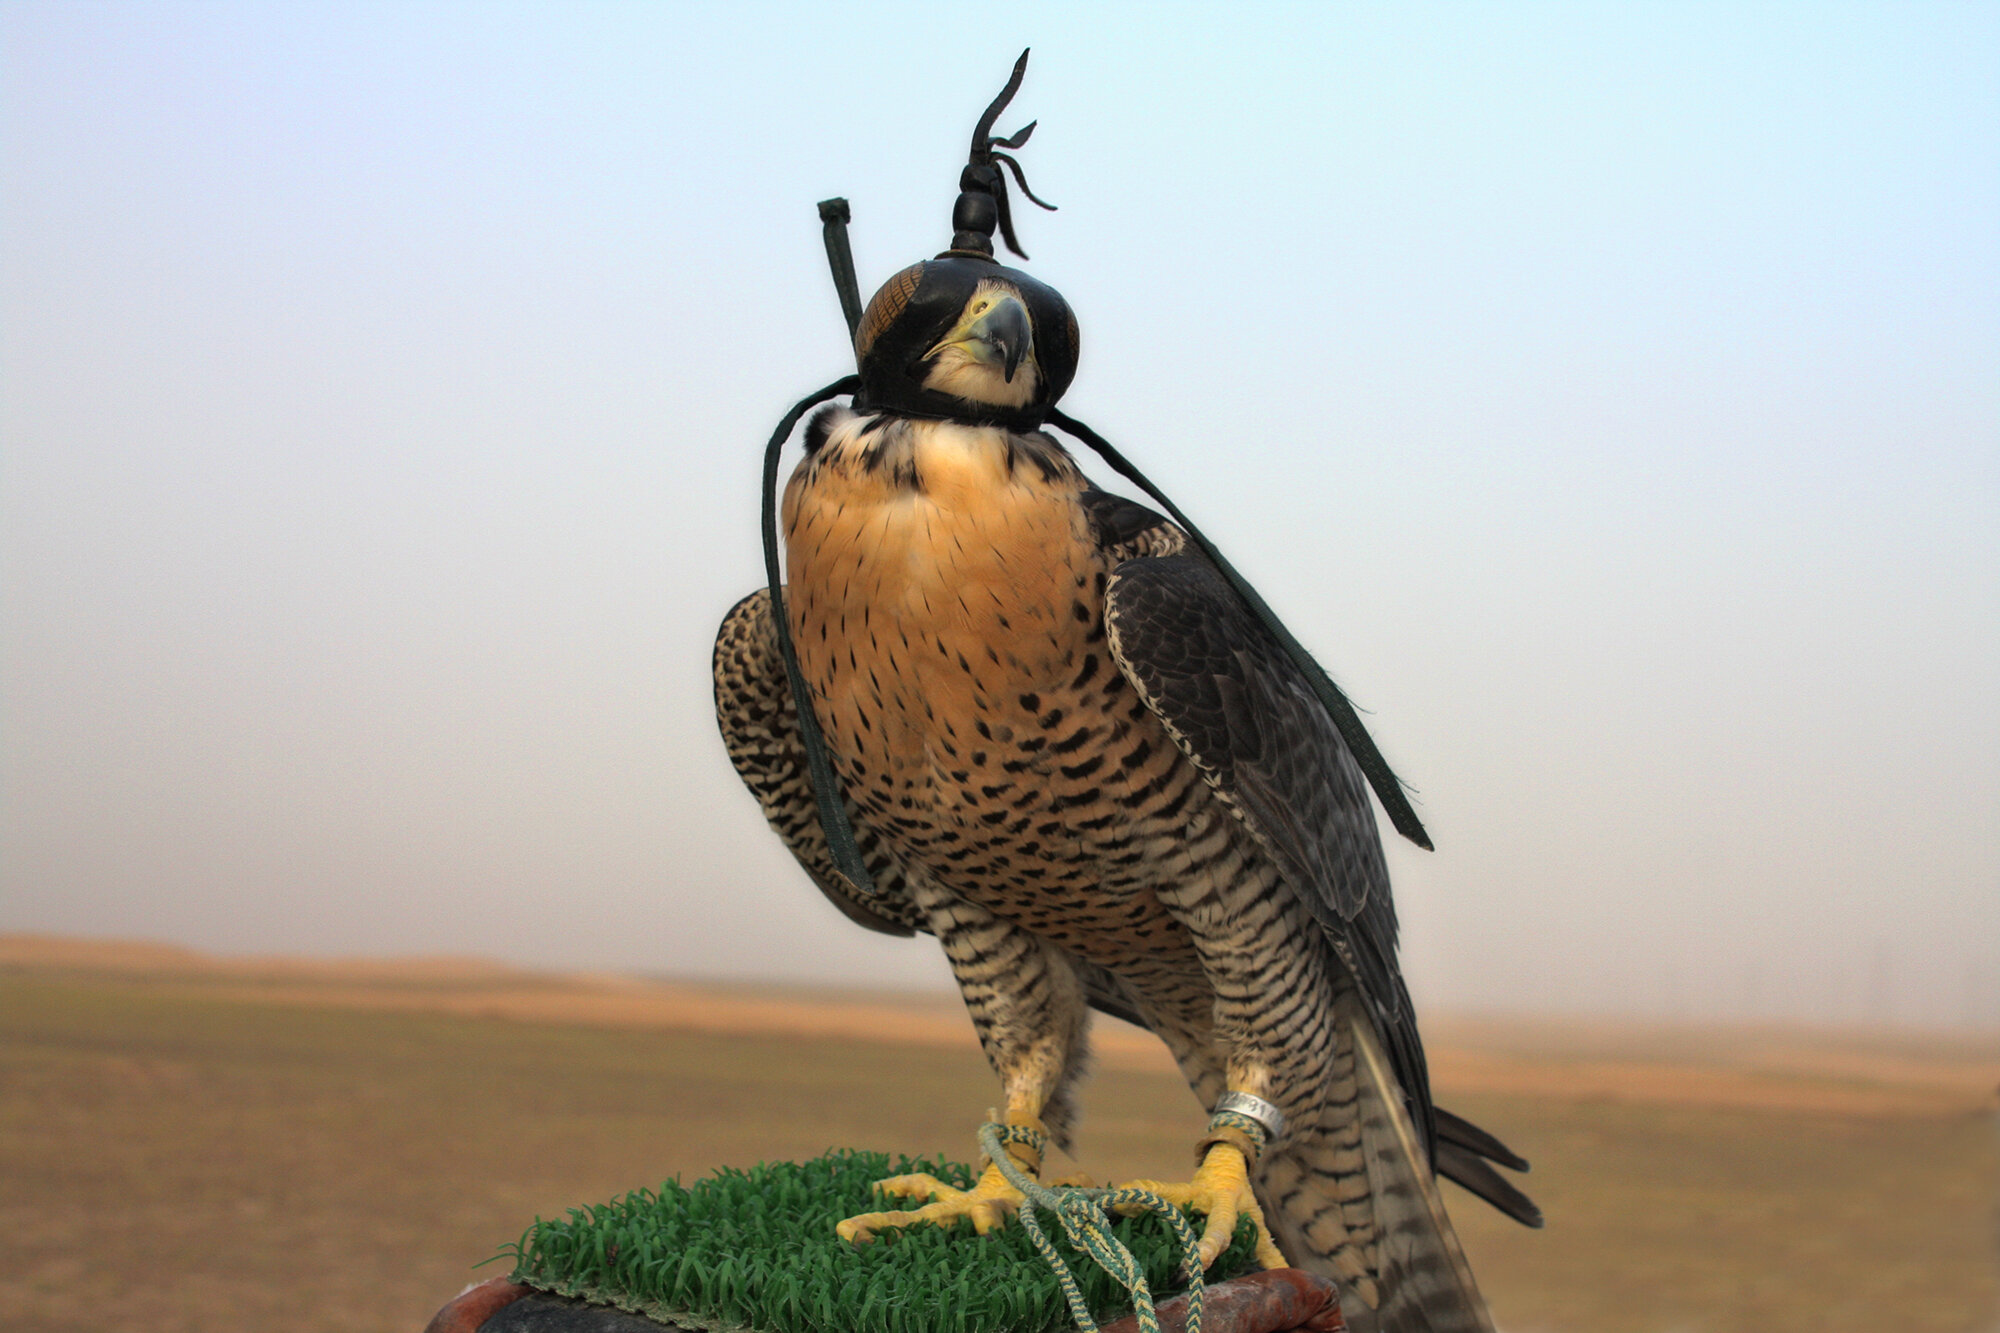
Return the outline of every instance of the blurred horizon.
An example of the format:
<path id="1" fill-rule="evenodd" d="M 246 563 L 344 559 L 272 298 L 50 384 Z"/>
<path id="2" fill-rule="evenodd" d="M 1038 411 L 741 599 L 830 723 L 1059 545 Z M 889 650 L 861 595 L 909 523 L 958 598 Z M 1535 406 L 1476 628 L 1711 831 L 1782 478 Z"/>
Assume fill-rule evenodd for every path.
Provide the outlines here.
<path id="1" fill-rule="evenodd" d="M 145 984 L 181 979 L 204 983 L 237 978 L 265 987 L 299 983 L 324 988 L 335 997 L 376 986 L 389 998 L 384 1007 L 416 1006 L 440 988 L 521 985 L 521 994 L 537 997 L 567 996 L 570 982 L 622 994 L 648 987 L 667 987 L 677 997 L 780 998 L 798 1006 L 862 1007 L 859 1012 L 959 1013 L 962 997 L 949 975 L 918 970 L 861 981 L 633 967 L 572 967 L 465 952 L 379 950 L 361 953 L 207 949 L 166 941 L 102 935 L 0 932 L 0 970 L 29 974 L 70 974 L 100 978 L 125 976 Z M 1566 1034 L 1618 1035 L 1626 1038 L 1711 1032 L 1795 1034 L 1801 1037 L 1906 1043 L 1981 1041 L 2000 1038 L 2000 1024 L 1896 1019 L 1893 1004 L 1881 1006 L 1887 1017 L 1782 1015 L 1729 1009 L 1726 1005 L 1531 1009 L 1509 1007 L 1503 1003 L 1427 1006 L 1421 1014 L 1429 1042 L 1431 1022 L 1446 1024 L 1445 1040 L 1467 1041 L 1457 1025 L 1471 1025 L 1485 1036 L 1508 1028 L 1547 1039 Z M 1093 1012 L 1095 1040 L 1101 1043 L 1106 1029 L 1151 1041 L 1151 1033 L 1122 1019 Z M 548 1017 L 531 1006 L 523 1013 L 504 1014 L 489 1005 L 480 1015 L 539 1020 Z M 1114 1037 L 1121 1055 L 1130 1056 L 1127 1043 Z M 912 940 L 904 948 L 920 953 L 922 945 Z"/>
<path id="2" fill-rule="evenodd" d="M 1411 988 L 1432 1011 L 1818 1020 L 1982 1031 L 2000 1027 L 2000 88 L 2000 10 L 1976 6 L 1758 6 L 1014 7 L 969 38 L 931 8 L 638 6 L 10 4 L 0 21 L 0 931 L 159 940 L 223 954 L 469 954 L 538 967 L 892 988 L 948 986 L 935 945 L 867 936 L 826 906 L 765 827 L 715 738 L 706 658 L 722 612 L 759 583 L 757 451 L 788 405 L 849 367 L 814 204 L 847 196 L 863 291 L 942 246 L 967 133 L 1024 45 L 1035 55 L 1002 130 L 1040 121 L 1022 162 L 1055 211 L 1017 210 L 1029 268 L 1077 308 L 1085 352 L 1065 408 L 1109 437 L 1201 523 L 1354 697 L 1438 844 L 1429 855 L 1388 836 Z"/>

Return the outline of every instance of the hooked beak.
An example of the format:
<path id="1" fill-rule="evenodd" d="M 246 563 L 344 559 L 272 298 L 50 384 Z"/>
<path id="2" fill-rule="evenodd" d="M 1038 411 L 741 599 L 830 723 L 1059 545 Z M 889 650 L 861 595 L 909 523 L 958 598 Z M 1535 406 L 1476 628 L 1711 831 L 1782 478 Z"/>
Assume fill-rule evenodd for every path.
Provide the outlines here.
<path id="1" fill-rule="evenodd" d="M 1006 382 L 1011 383 L 1020 367 L 1032 351 L 1032 331 L 1028 313 L 1023 303 L 1013 295 L 1001 295 L 977 316 L 959 325 L 926 354 L 926 359 L 934 358 L 947 347 L 963 346 L 982 362 L 1000 364 Z"/>
<path id="2" fill-rule="evenodd" d="M 1028 354 L 1032 338 L 1030 321 L 1024 305 L 1013 296 L 1003 296 L 967 329 L 970 337 L 989 346 L 1000 360 L 1006 382 L 1011 383 L 1018 368 Z"/>

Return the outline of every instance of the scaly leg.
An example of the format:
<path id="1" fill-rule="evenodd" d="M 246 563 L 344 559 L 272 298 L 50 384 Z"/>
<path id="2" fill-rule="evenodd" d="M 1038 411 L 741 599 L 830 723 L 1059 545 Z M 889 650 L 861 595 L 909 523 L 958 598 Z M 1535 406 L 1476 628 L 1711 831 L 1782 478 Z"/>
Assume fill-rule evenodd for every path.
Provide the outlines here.
<path id="1" fill-rule="evenodd" d="M 1004 1123 L 1028 1131 L 1006 1151 L 1028 1174 L 1039 1175 L 1043 1143 L 1050 1139 L 1066 1146 L 1073 1109 L 1070 1092 L 1086 1058 L 1088 1009 L 1076 973 L 1061 952 L 974 905 L 947 897 L 930 886 L 913 887 L 951 964 L 987 1056 L 1002 1084 L 1005 1100 Z M 943 1225 L 967 1217 L 980 1235 L 990 1231 L 1019 1207 L 1022 1197 L 990 1164 L 970 1191 L 960 1190 L 928 1175 L 897 1176 L 877 1183 L 886 1194 L 932 1201 L 920 1208 L 863 1214 L 842 1221 L 836 1230 L 846 1240 L 865 1243 L 878 1231 L 927 1221 Z"/>
<path id="2" fill-rule="evenodd" d="M 1229 1245 L 1241 1216 L 1248 1216 L 1256 1223 L 1256 1262 L 1266 1269 L 1289 1266 L 1271 1235 L 1251 1182 L 1252 1169 L 1269 1135 L 1255 1117 L 1220 1109 L 1210 1121 L 1209 1134 L 1197 1146 L 1201 1164 L 1189 1182 L 1166 1182 L 1144 1179 L 1121 1182 L 1114 1188 L 1146 1190 L 1173 1205 L 1194 1209 L 1207 1219 L 1199 1244 L 1199 1263 L 1206 1270 Z"/>

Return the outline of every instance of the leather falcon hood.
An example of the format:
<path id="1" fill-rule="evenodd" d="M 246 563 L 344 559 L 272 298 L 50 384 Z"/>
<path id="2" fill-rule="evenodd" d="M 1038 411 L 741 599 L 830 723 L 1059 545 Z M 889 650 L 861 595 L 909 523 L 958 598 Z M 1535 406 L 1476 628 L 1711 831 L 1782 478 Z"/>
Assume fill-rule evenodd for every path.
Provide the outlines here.
<path id="1" fill-rule="evenodd" d="M 1072 381 L 1077 367 L 1080 334 L 1072 311 L 1060 292 L 1017 269 L 1006 267 L 975 251 L 955 250 L 904 269 L 892 277 L 870 300 L 854 336 L 862 389 L 856 404 L 860 410 L 885 410 L 927 417 L 991 423 L 1029 429 L 1037 428 Z M 923 386 L 931 350 L 953 328 L 982 282 L 996 282 L 1012 290 L 1027 310 L 1039 376 L 1034 400 L 1020 408 L 1005 408 L 966 399 Z"/>
<path id="2" fill-rule="evenodd" d="M 854 342 L 861 383 L 856 408 L 1028 429 L 1039 429 L 1076 374 L 1080 334 L 1070 306 L 1054 288 L 995 260 L 995 232 L 1011 253 L 1026 258 L 1014 233 L 1006 173 L 1032 203 L 1053 210 L 1030 190 L 1018 162 L 1008 151 L 1025 145 L 1035 128 L 1035 121 L 1003 139 L 992 134 L 993 125 L 1020 86 L 1029 54 L 1024 50 L 1001 93 L 989 104 L 975 128 L 952 216 L 953 234 L 949 250 L 896 273 L 871 299 L 855 331 Z M 1012 290 L 1028 313 L 1038 378 L 1035 396 L 1025 405 L 1004 408 L 924 387 L 931 352 L 958 321 L 982 282 L 997 282 Z"/>

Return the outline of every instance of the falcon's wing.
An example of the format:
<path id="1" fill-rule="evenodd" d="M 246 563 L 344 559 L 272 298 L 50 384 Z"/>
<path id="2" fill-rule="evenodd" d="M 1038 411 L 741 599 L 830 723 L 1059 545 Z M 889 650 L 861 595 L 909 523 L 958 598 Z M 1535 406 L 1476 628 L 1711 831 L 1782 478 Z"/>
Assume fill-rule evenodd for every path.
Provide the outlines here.
<path id="1" fill-rule="evenodd" d="M 1366 780 L 1337 730 L 1290 657 L 1204 557 L 1190 553 L 1126 560 L 1117 567 L 1108 584 L 1106 617 L 1112 653 L 1123 671 L 1204 776 L 1271 855 L 1357 981 L 1426 1145 L 1432 1136 L 1427 1074 L 1408 995 L 1395 959 L 1397 924 Z"/>
<path id="2" fill-rule="evenodd" d="M 849 802 L 857 844 L 879 893 L 866 898 L 854 894 L 836 872 L 819 818 L 793 700 L 771 622 L 769 592 L 761 588 L 738 603 L 725 618 L 718 635 L 713 662 L 718 721 L 730 758 L 771 824 L 816 885 L 848 917 L 868 929 L 905 937 L 926 929 L 922 915 L 906 891 L 901 868 L 886 850 L 876 845 Z"/>
<path id="3" fill-rule="evenodd" d="M 1409 998 L 1395 960 L 1396 922 L 1365 780 L 1339 735 L 1287 656 L 1214 570 L 1162 515 L 1121 497 L 1094 490 L 1083 497 L 1099 543 L 1119 563 L 1108 587 L 1106 616 L 1111 644 L 1121 669 L 1213 787 L 1279 863 L 1364 989 L 1392 1071 L 1410 1099 L 1408 1118 L 1427 1139 L 1435 1169 L 1526 1226 L 1541 1227 L 1543 1215 L 1529 1198 L 1493 1170 L 1492 1164 L 1523 1172 L 1529 1164 L 1487 1132 L 1430 1103 L 1425 1062 Z"/>

